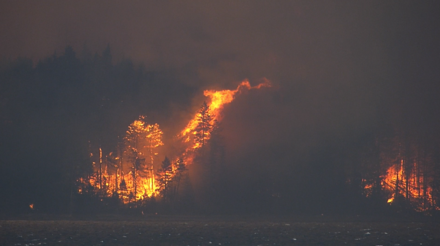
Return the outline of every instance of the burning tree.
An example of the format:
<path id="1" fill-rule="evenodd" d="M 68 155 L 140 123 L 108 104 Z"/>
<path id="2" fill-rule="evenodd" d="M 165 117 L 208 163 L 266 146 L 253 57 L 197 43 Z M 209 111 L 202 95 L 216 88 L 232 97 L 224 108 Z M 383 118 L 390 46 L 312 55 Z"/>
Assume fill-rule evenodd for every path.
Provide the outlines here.
<path id="1" fill-rule="evenodd" d="M 151 167 L 155 166 L 154 165 L 154 157 L 158 155 L 159 154 L 155 151 L 157 147 L 164 145 L 161 139 L 162 139 L 163 132 L 160 129 L 158 124 L 157 123 L 153 125 L 148 125 L 146 128 L 146 132 L 147 146 L 150 164 Z"/>

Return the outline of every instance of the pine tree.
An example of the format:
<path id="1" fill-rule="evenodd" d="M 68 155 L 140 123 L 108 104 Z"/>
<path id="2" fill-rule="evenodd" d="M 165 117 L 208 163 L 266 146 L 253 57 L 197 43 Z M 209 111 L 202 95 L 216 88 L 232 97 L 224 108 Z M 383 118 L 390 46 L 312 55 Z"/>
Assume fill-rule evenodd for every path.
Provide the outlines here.
<path id="1" fill-rule="evenodd" d="M 203 148 L 206 142 L 209 138 L 211 130 L 212 130 L 213 118 L 209 111 L 209 107 L 207 106 L 206 102 L 204 102 L 198 113 L 197 118 L 197 125 L 195 129 L 195 142 L 197 147 L 199 148 Z"/>
<path id="2" fill-rule="evenodd" d="M 146 150 L 145 156 L 146 156 L 148 160 L 143 167 L 142 172 L 142 173 L 145 178 L 149 178 L 149 188 L 147 189 L 154 189 L 154 160 L 158 153 L 156 152 L 156 148 L 163 145 L 162 138 L 163 133 L 160 129 L 158 124 L 153 124 L 155 125 L 148 125 L 146 128 L 146 137 L 145 135 L 146 141 Z"/>
<path id="3" fill-rule="evenodd" d="M 175 191 L 177 197 L 179 194 L 179 190 L 181 179 L 183 175 L 184 172 L 188 170 L 187 169 L 182 157 L 181 157 L 177 160 L 176 165 L 176 174 L 174 178 L 175 178 L 176 182 L 176 186 Z"/>
<path id="4" fill-rule="evenodd" d="M 142 156 L 142 142 L 145 138 L 146 129 L 145 126 L 145 116 L 139 116 L 139 119 L 130 124 L 126 133 L 125 141 L 125 145 L 127 149 L 128 161 L 129 159 L 133 166 L 131 167 L 132 171 L 133 183 L 134 192 L 133 196 L 136 200 L 137 192 L 137 185 L 138 171 L 142 166 L 145 160 Z"/>
<path id="5" fill-rule="evenodd" d="M 166 156 L 163 162 L 162 161 L 161 170 L 160 168 L 157 174 L 157 179 L 159 188 L 158 189 L 162 194 L 163 197 L 165 201 L 169 198 L 169 188 L 171 181 L 172 169 L 172 165 L 170 161 Z"/>

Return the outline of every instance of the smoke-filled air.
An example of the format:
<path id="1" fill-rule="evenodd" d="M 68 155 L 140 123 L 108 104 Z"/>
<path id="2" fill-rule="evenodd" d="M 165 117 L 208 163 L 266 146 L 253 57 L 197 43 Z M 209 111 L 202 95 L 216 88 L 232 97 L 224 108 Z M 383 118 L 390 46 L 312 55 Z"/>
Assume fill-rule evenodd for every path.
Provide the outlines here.
<path id="1" fill-rule="evenodd" d="M 439 4 L 423 1 L 200 1 L 1 1 L 0 9 L 0 216 L 55 214 L 74 216 L 108 214 L 163 215 L 311 215 L 395 215 L 404 214 L 434 216 L 440 214 L 440 59 Z"/>

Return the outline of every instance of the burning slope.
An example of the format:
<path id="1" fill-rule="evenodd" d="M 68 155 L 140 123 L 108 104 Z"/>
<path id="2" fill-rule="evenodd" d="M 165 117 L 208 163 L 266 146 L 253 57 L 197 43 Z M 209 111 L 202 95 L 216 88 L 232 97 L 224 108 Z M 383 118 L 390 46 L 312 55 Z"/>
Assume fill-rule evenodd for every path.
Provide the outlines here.
<path id="1" fill-rule="evenodd" d="M 210 139 L 210 135 L 212 128 L 217 122 L 221 121 L 222 115 L 222 110 L 225 105 L 230 103 L 234 100 L 236 96 L 242 93 L 242 92 L 254 89 L 259 89 L 263 87 L 271 87 L 270 81 L 266 79 L 263 80 L 265 81 L 256 86 L 251 86 L 248 80 L 242 81 L 235 90 L 223 90 L 219 91 L 211 90 L 205 90 L 204 95 L 210 99 L 209 104 L 204 104 L 201 109 L 193 118 L 187 125 L 184 130 L 181 131 L 180 136 L 186 142 L 190 142 L 192 138 L 195 140 L 193 145 L 188 148 L 187 152 L 193 149 L 198 149 L 204 145 L 200 143 Z M 207 130 L 201 133 L 202 136 L 198 139 L 193 136 L 198 136 L 200 130 Z M 200 124 L 206 124 L 206 129 L 201 129 Z"/>
<path id="2" fill-rule="evenodd" d="M 103 150 L 99 147 L 99 155 L 91 155 L 94 173 L 85 178 L 78 179 L 80 193 L 89 193 L 96 194 L 101 197 L 117 197 L 125 204 L 144 200 L 150 197 L 163 195 L 168 193 L 172 182 L 179 182 L 187 164 L 191 164 L 196 154 L 195 150 L 202 148 L 209 139 L 216 125 L 221 119 L 224 105 L 231 103 L 241 92 L 272 86 L 268 80 L 264 78 L 264 82 L 252 87 L 247 79 L 241 82 L 235 90 L 205 90 L 204 95 L 210 99 L 208 103 L 205 102 L 200 110 L 180 133 L 178 139 L 183 141 L 186 146 L 181 155 L 176 157 L 174 162 L 170 162 L 167 158 L 163 161 L 160 169 L 155 172 L 157 154 L 157 148 L 163 145 L 162 138 L 163 133 L 160 129 L 158 124 L 147 124 L 143 115 L 129 126 L 123 141 L 116 155 L 111 152 L 103 156 Z"/>

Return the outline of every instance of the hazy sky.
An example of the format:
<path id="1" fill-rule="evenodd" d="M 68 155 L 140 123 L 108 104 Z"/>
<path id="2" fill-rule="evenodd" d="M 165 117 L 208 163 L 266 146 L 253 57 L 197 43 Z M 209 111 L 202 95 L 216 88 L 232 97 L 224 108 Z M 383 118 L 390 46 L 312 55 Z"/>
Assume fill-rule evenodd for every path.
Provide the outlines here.
<path id="1" fill-rule="evenodd" d="M 268 111 L 260 115 L 272 112 L 274 107 L 281 108 L 270 118 L 278 119 L 292 128 L 308 129 L 312 132 L 337 132 L 341 129 L 353 131 L 361 130 L 374 124 L 383 107 L 393 101 L 416 105 L 412 102 L 426 99 L 426 93 L 438 89 L 435 85 L 439 78 L 438 72 L 440 57 L 437 4 L 428 2 L 404 1 L 190 1 L 80 1 L 1 1 L 0 6 L 0 59 L 5 61 L 19 57 L 28 57 L 36 61 L 57 52 L 61 54 L 67 45 L 72 45 L 79 57 L 84 47 L 93 52 L 102 52 L 108 44 L 112 49 L 114 61 L 129 58 L 152 69 L 170 70 L 177 74 L 179 81 L 205 88 L 235 88 L 238 82 L 247 78 L 255 85 L 263 76 L 272 81 L 278 91 L 265 103 L 260 102 Z M 419 102 L 413 111 L 417 111 L 425 105 Z"/>
<path id="2" fill-rule="evenodd" d="M 207 83 L 222 84 L 236 81 L 246 77 L 252 80 L 267 77 L 277 82 L 297 80 L 336 80 L 343 85 L 354 79 L 372 71 L 380 76 L 393 76 L 395 68 L 390 64 L 389 49 L 397 34 L 408 29 L 405 18 L 411 18 L 411 9 L 415 3 L 408 4 L 404 1 L 330 1 L 179 1 L 2 1 L 0 13 L 0 58 L 5 59 L 23 56 L 37 60 L 55 52 L 62 52 L 66 45 L 72 45 L 79 54 L 85 44 L 92 52 L 101 52 L 109 43 L 115 59 L 130 58 L 151 66 L 178 69 L 184 78 Z M 389 75 L 384 75 L 384 70 L 391 70 Z"/>

